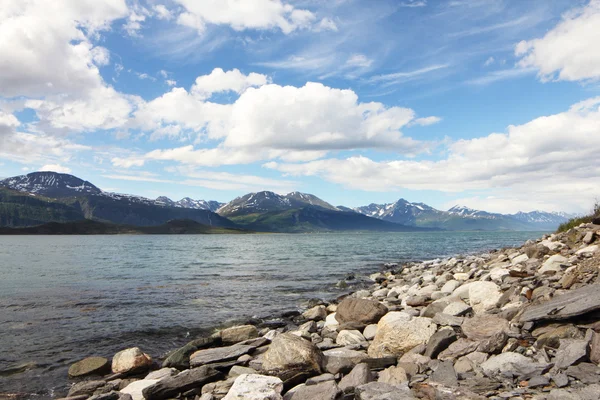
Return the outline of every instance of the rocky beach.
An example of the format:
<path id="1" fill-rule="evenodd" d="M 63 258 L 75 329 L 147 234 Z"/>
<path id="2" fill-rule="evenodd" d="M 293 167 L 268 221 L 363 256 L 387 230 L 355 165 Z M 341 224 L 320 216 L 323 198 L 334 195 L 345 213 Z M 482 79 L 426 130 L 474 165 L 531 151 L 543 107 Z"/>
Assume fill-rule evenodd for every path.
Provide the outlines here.
<path id="1" fill-rule="evenodd" d="M 600 263 L 600 226 L 589 222 L 562 233 L 548 235 L 517 248 L 510 248 L 482 254 L 404 264 L 386 264 L 383 271 L 370 276 L 371 286 L 330 302 L 312 300 L 304 311 L 285 313 L 282 319 L 261 324 L 232 326 L 207 337 L 199 337 L 164 357 L 154 358 L 136 347 L 117 352 L 111 360 L 93 355 L 71 366 L 68 373 L 72 384 L 66 400 L 248 399 L 322 400 L 349 399 L 367 400 L 424 399 L 599 399 L 600 394 L 600 283 L 597 276 Z M 0 395 L 4 399 L 19 399 L 27 396 L 16 393 Z"/>

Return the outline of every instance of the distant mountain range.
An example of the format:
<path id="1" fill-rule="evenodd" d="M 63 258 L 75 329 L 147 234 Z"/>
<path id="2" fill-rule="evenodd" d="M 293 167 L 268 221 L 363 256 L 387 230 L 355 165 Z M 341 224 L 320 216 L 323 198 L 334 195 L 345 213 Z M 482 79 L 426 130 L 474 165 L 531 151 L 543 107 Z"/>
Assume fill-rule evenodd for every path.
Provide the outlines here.
<path id="1" fill-rule="evenodd" d="M 570 215 L 537 211 L 507 215 L 490 213 L 458 206 L 442 211 L 422 203 L 411 203 L 403 199 L 387 204 L 373 204 L 352 209 L 344 206 L 334 206 L 311 194 L 297 192 L 281 195 L 267 191 L 246 194 L 227 203 L 192 199 L 187 197 L 176 202 L 164 196 L 153 199 L 137 196 L 105 192 L 89 182 L 71 175 L 52 172 L 36 172 L 0 181 L 0 227 L 26 227 L 52 222 L 72 222 L 86 219 L 108 223 L 135 226 L 151 226 L 162 225 L 172 220 L 189 220 L 213 227 L 246 229 L 258 231 L 287 232 L 334 231 L 347 230 L 394 231 L 414 231 L 430 229 L 461 230 L 554 230 L 561 223 L 569 219 Z"/>

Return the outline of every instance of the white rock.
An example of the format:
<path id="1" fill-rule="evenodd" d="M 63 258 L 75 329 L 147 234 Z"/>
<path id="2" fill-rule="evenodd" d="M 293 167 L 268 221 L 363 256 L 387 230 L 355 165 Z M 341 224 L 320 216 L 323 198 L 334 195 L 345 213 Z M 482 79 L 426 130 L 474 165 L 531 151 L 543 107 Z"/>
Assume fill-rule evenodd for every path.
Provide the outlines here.
<path id="1" fill-rule="evenodd" d="M 366 339 L 360 331 L 356 330 L 341 330 L 338 334 L 336 339 L 336 343 L 343 346 L 347 346 L 356 344 L 365 343 Z"/>
<path id="2" fill-rule="evenodd" d="M 237 377 L 233 385 L 223 400 L 282 400 L 281 393 L 283 389 L 283 382 L 277 377 L 254 374 L 243 374 Z"/>
<path id="3" fill-rule="evenodd" d="M 124 373 L 148 369 L 152 364 L 152 358 L 148 355 L 142 352 L 138 347 L 134 347 L 120 351 L 113 356 L 112 363 L 112 373 Z"/>
<path id="4" fill-rule="evenodd" d="M 159 379 L 146 379 L 144 380 L 134 381 L 121 390 L 119 392 L 131 395 L 132 400 L 146 400 L 142 393 L 145 388 L 153 385 L 159 381 Z"/>
<path id="5" fill-rule="evenodd" d="M 445 293 L 449 293 L 447 294 L 454 292 L 461 284 L 459 281 L 455 280 L 450 280 L 444 284 L 441 289 L 441 292 Z"/>
<path id="6" fill-rule="evenodd" d="M 143 379 L 147 380 L 154 379 L 159 380 L 166 377 L 173 376 L 179 373 L 179 371 L 174 368 L 164 368 L 157 370 L 150 373 Z"/>
<path id="7" fill-rule="evenodd" d="M 599 247 L 598 245 L 592 245 L 581 249 L 576 252 L 576 255 L 586 256 L 590 256 L 597 252 Z"/>
<path id="8" fill-rule="evenodd" d="M 467 273 L 455 273 L 453 276 L 455 280 L 460 281 L 464 281 L 468 280 L 470 275 Z"/>
<path id="9" fill-rule="evenodd" d="M 438 289 L 437 285 L 433 284 L 430 284 L 419 289 L 416 293 L 416 295 L 421 296 L 431 296 L 432 293 L 438 290 Z"/>
<path id="10" fill-rule="evenodd" d="M 558 251 L 564 247 L 566 246 L 564 244 L 560 242 L 556 242 L 549 240 L 542 240 L 540 244 L 548 248 L 549 250 L 554 251 Z"/>
<path id="11" fill-rule="evenodd" d="M 389 356 L 398 356 L 421 344 L 425 344 L 436 331 L 437 327 L 430 318 L 420 317 L 413 318 L 405 312 L 389 312 L 379 321 L 376 335 L 373 342 L 368 350 L 369 356 L 379 358 Z"/>
<path id="12" fill-rule="evenodd" d="M 331 313 L 333 314 L 330 314 L 326 317 L 325 322 L 324 328 L 327 328 L 333 331 L 335 331 L 339 325 L 339 323 L 336 319 L 336 313 Z"/>
<path id="13" fill-rule="evenodd" d="M 558 273 L 562 271 L 562 265 L 568 266 L 568 262 L 567 258 L 566 258 L 561 255 L 557 254 L 550 257 L 544 262 L 542 266 L 538 271 L 540 274 L 551 273 Z"/>
<path id="14" fill-rule="evenodd" d="M 385 297 L 388 295 L 389 291 L 390 290 L 386 288 L 382 288 L 373 292 L 372 295 L 374 297 Z"/>
<path id="15" fill-rule="evenodd" d="M 472 310 L 472 307 L 462 301 L 458 300 L 451 303 L 447 306 L 446 306 L 442 312 L 444 314 L 446 314 L 454 316 L 462 316 Z"/>
<path id="16" fill-rule="evenodd" d="M 496 267 L 496 268 L 491 269 L 489 275 L 491 280 L 496 281 L 502 281 L 502 279 L 510 274 L 509 270 L 505 268 L 500 267 Z"/>
<path id="17" fill-rule="evenodd" d="M 377 324 L 371 324 L 366 326 L 363 332 L 363 337 L 364 335 L 365 339 L 370 340 L 374 339 L 375 336 L 377 331 Z"/>
<path id="18" fill-rule="evenodd" d="M 482 313 L 490 309 L 494 308 L 497 302 L 502 295 L 500 288 L 494 282 L 475 281 L 466 284 L 458 288 L 451 296 L 457 296 L 466 300 L 467 299 L 475 313 Z"/>
<path id="19" fill-rule="evenodd" d="M 527 261 L 529 258 L 526 254 L 522 254 L 512 259 L 512 265 L 516 265 Z"/>

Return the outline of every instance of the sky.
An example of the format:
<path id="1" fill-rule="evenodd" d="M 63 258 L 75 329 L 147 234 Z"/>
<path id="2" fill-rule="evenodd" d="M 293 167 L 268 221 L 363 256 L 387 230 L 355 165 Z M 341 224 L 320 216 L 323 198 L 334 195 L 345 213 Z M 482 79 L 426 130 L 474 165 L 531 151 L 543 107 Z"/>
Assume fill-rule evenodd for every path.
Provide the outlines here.
<path id="1" fill-rule="evenodd" d="M 456 204 L 493 212 L 544 211 L 587 212 L 600 195 L 600 0 L 127 0 L 3 0 L 0 4 L 0 178 L 38 171 L 66 172 L 90 181 L 104 190 L 146 196 L 227 201 L 252 191 L 269 190 L 284 194 L 295 190 L 316 195 L 332 204 L 352 207 L 407 199 L 445 210 Z"/>

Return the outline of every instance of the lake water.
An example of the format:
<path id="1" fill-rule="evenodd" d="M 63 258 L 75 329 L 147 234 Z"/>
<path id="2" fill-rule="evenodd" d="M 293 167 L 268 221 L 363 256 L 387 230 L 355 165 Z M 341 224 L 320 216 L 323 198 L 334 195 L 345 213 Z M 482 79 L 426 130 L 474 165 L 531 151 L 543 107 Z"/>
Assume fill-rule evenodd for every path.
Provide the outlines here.
<path id="1" fill-rule="evenodd" d="M 136 345 L 156 358 L 221 324 L 256 316 L 277 315 L 284 311 L 297 309 L 302 302 L 310 298 L 332 299 L 345 292 L 334 286 L 349 273 L 366 274 L 380 270 L 382 263 L 421 260 L 519 245 L 529 239 L 541 236 L 541 232 L 429 232 L 425 233 L 374 233 L 233 235 L 135 236 L 0 236 L 0 393 L 15 392 L 35 393 L 36 400 L 64 395 L 68 389 L 67 370 L 69 365 L 87 356 L 97 355 L 109 358 L 118 351 Z"/>

